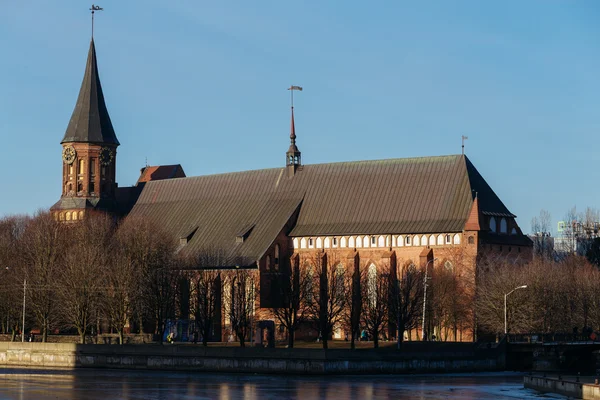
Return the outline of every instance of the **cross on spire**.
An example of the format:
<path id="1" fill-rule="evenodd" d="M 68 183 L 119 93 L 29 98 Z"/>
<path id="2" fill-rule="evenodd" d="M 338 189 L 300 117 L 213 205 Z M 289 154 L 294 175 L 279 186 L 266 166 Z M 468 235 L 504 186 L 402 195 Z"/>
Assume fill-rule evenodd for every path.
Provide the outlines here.
<path id="1" fill-rule="evenodd" d="M 91 8 L 90 9 L 92 17 L 92 38 L 93 40 L 94 32 L 94 15 L 96 11 L 103 11 L 103 8 L 100 7 L 96 5 L 92 4 Z"/>

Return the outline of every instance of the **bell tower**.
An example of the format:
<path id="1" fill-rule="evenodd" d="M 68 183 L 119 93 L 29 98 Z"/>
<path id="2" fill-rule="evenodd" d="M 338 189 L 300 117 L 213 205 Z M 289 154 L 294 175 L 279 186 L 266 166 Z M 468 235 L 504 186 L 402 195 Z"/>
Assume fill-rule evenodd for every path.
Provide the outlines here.
<path id="1" fill-rule="evenodd" d="M 119 144 L 106 106 L 98 72 L 95 46 L 93 37 L 90 44 L 84 76 L 75 107 L 64 136 L 61 142 L 63 165 L 61 199 L 51 209 L 57 219 L 67 221 L 77 220 L 83 218 L 87 210 L 116 211 L 116 154 Z"/>

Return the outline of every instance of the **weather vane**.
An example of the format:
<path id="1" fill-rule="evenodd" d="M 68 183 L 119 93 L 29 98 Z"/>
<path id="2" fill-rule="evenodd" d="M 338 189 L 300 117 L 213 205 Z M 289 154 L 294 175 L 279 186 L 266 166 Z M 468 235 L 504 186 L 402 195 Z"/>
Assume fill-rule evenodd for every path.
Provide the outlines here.
<path id="1" fill-rule="evenodd" d="M 465 148 L 464 144 L 465 140 L 469 139 L 468 138 L 468 136 L 461 135 L 463 136 L 461 136 L 462 140 L 462 153 L 464 156 L 464 146 Z"/>
<path id="2" fill-rule="evenodd" d="M 104 11 L 102 10 L 104 9 L 99 6 L 92 4 L 91 8 L 90 9 L 92 16 L 92 37 L 93 39 L 94 31 L 94 15 L 95 11 Z"/>
<path id="3" fill-rule="evenodd" d="M 295 86 L 293 84 L 291 87 L 286 90 L 291 90 L 291 106 L 293 110 L 293 94 L 295 90 L 302 91 L 303 89 L 303 88 L 299 86 Z"/>

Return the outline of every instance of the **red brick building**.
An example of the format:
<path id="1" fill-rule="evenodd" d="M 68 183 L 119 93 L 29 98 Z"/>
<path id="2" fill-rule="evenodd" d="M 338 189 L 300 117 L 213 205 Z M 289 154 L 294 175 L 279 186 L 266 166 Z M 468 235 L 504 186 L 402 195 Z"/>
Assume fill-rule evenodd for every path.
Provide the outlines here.
<path id="1" fill-rule="evenodd" d="M 57 219 L 68 221 L 84 218 L 86 210 L 101 210 L 121 215 L 141 216 L 152 219 L 178 239 L 182 256 L 217 250 L 223 255 L 210 268 L 243 268 L 255 270 L 260 277 L 260 308 L 270 308 L 272 285 L 276 285 L 279 277 L 295 265 L 304 268 L 317 252 L 335 253 L 335 258 L 348 269 L 379 269 L 384 264 L 398 271 L 410 265 L 426 268 L 440 262 L 474 284 L 478 260 L 487 255 L 501 255 L 518 261 L 531 258 L 531 242 L 522 232 L 512 214 L 465 155 L 460 155 L 303 165 L 297 144 L 292 110 L 290 142 L 284 165 L 275 168 L 187 178 L 179 165 L 143 168 L 138 185 L 131 188 L 119 188 L 115 181 L 117 139 L 105 105 L 99 78 L 94 45 L 92 40 L 80 94 L 63 140 L 63 172 L 61 200 L 51 207 Z M 226 318 L 221 317 L 222 324 L 227 325 Z"/>

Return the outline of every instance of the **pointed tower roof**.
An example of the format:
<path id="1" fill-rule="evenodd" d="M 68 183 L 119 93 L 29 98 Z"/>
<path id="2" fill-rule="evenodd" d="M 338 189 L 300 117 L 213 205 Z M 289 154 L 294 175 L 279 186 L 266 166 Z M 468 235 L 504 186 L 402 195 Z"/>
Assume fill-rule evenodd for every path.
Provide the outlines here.
<path id="1" fill-rule="evenodd" d="M 290 138 L 291 142 L 290 146 L 288 150 L 288 153 L 298 153 L 299 151 L 296 145 L 295 123 L 294 120 L 294 110 L 292 106 L 291 113 L 291 123 Z"/>
<path id="2" fill-rule="evenodd" d="M 84 77 L 75 108 L 72 115 L 64 137 L 60 144 L 67 142 L 77 142 L 118 145 L 120 144 L 116 136 L 107 110 L 99 77 L 94 42 L 92 37 L 90 45 Z"/>
<path id="3" fill-rule="evenodd" d="M 475 197 L 467 220 L 464 229 L 471 231 L 477 231 L 481 230 L 479 219 L 479 204 L 478 197 Z"/>

